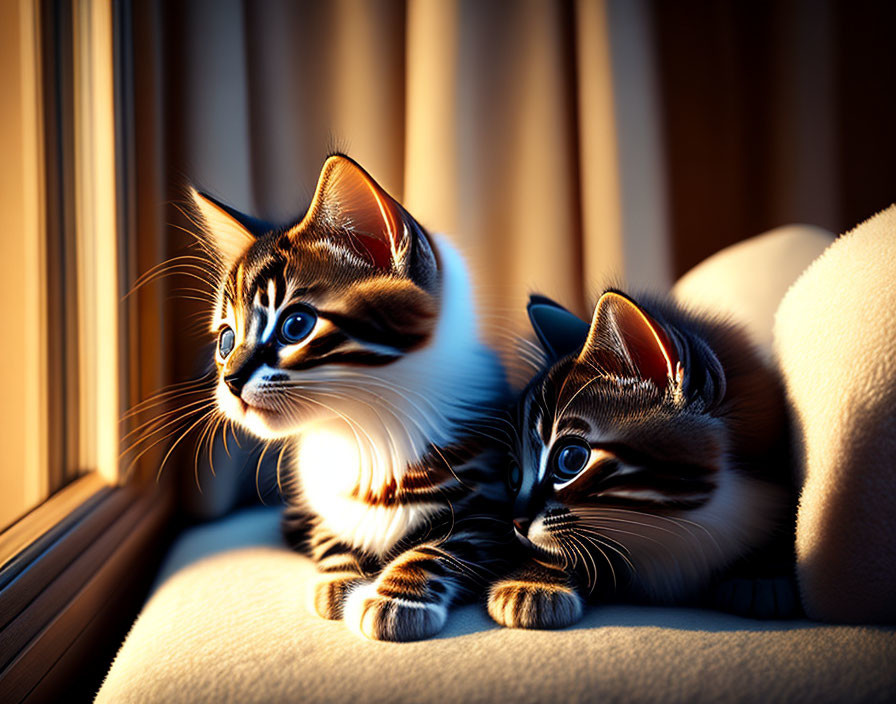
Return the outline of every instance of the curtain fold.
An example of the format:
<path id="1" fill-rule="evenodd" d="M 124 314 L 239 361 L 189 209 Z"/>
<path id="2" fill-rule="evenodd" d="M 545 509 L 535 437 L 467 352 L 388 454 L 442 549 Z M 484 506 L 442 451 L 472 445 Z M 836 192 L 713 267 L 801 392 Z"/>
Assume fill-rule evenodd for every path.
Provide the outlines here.
<path id="1" fill-rule="evenodd" d="M 339 149 L 355 157 L 429 229 L 448 234 L 468 257 L 483 310 L 487 337 L 523 325 L 524 306 L 530 291 L 545 291 L 584 315 L 593 280 L 625 277 L 628 268 L 650 272 L 641 281 L 667 285 L 660 275 L 666 259 L 663 233 L 635 239 L 637 255 L 627 251 L 622 234 L 615 149 L 616 133 L 606 5 L 602 2 L 525 2 L 348 0 L 325 3 L 278 0 L 256 2 L 196 0 L 166 6 L 167 24 L 181 58 L 169 73 L 174 98 L 169 106 L 171 174 L 198 184 L 236 207 L 276 222 L 298 216 L 309 202 L 320 166 L 328 150 Z M 184 184 L 172 183 L 175 197 Z"/>
<path id="2" fill-rule="evenodd" d="M 528 293 L 540 290 L 586 316 L 595 293 L 608 282 L 663 292 L 686 270 L 721 248 L 769 228 L 799 220 L 841 232 L 896 199 L 896 90 L 896 52 L 887 34 L 896 19 L 896 7 L 884 3 L 793 0 L 757 3 L 630 0 L 168 0 L 161 5 L 164 112 L 163 142 L 168 202 L 183 201 L 185 183 L 194 183 L 243 211 L 278 222 L 298 217 L 309 203 L 323 158 L 334 148 L 351 154 L 428 228 L 448 234 L 467 256 L 483 310 L 484 337 L 494 342 L 527 330 L 524 311 Z M 171 339 L 172 378 L 183 380 L 197 371 L 197 336 Z M 171 207 L 165 237 L 168 256 L 181 252 L 191 239 L 177 228 L 192 226 Z M 202 305 L 186 300 L 170 312 L 167 329 L 181 331 L 202 318 Z"/>

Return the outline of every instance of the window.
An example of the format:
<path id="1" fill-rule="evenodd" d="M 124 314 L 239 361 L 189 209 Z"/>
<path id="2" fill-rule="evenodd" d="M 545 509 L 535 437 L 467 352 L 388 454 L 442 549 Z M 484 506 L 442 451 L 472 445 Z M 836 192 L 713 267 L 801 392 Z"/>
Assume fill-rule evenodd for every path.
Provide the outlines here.
<path id="1" fill-rule="evenodd" d="M 0 477 L 0 527 L 6 526 L 79 476 L 96 470 L 109 482 L 117 478 L 118 430 L 121 403 L 118 334 L 121 304 L 117 216 L 111 4 L 92 2 L 45 4 L 43 28 L 33 3 L 22 2 L 5 6 L 11 17 L 3 22 L 5 53 L 3 67 L 11 92 L 2 137 L 8 161 L 2 195 L 8 230 L 2 241 L 2 297 L 7 317 L 6 330 L 17 343 L 4 345 L 0 365 L 6 372 L 7 388 L 2 397 L 2 432 L 8 460 Z"/>
<path id="2" fill-rule="evenodd" d="M 5 3 L 2 8 L 0 69 L 5 90 L 0 146 L 6 163 L 1 175 L 0 206 L 5 215 L 5 231 L 0 240 L 0 296 L 4 309 L 4 327 L 9 335 L 15 330 L 20 343 L 0 345 L 0 368 L 4 369 L 5 387 L 0 400 L 0 436 L 6 459 L 0 475 L 0 529 L 10 524 L 49 495 L 52 483 L 48 473 L 46 426 L 46 381 L 47 355 L 45 278 L 42 274 L 45 264 L 46 244 L 42 237 L 43 214 L 38 46 L 33 8 L 25 3 Z"/>
<path id="3" fill-rule="evenodd" d="M 6 87 L 0 141 L 6 164 L 0 182 L 0 204 L 6 217 L 0 244 L 0 296 L 5 313 L 0 357 L 5 383 L 0 399 L 0 436 L 6 460 L 0 468 L 0 700 L 53 699 L 66 687 L 102 674 L 88 667 L 83 654 L 94 651 L 95 667 L 105 667 L 145 592 L 171 506 L 169 487 L 120 475 L 121 415 L 139 396 L 132 359 L 142 332 L 133 299 L 124 297 L 137 272 L 134 161 L 134 81 L 132 5 L 126 0 L 22 0 L 0 4 L 0 70 Z"/>

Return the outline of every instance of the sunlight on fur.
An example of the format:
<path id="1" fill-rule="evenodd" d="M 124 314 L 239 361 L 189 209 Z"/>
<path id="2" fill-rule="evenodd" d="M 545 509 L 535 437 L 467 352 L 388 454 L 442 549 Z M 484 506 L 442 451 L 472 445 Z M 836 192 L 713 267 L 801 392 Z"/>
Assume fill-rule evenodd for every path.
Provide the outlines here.
<path id="1" fill-rule="evenodd" d="M 350 431 L 340 432 L 331 428 L 315 428 L 302 435 L 299 447 L 298 461 L 307 471 L 308 478 L 318 478 L 327 484 L 330 491 L 347 495 L 358 485 L 360 478 L 361 455 L 356 438 L 351 435 Z"/>

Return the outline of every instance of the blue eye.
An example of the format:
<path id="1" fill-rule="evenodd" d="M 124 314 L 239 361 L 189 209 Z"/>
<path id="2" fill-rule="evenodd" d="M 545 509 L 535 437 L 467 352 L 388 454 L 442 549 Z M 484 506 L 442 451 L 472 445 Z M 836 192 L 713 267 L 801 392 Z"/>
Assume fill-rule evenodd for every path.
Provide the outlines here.
<path id="1" fill-rule="evenodd" d="M 508 470 L 507 479 L 508 486 L 512 494 L 516 495 L 518 492 L 522 483 L 522 471 L 519 465 L 516 461 L 511 460 L 511 463 Z"/>
<path id="2" fill-rule="evenodd" d="M 219 353 L 222 359 L 226 359 L 234 349 L 235 343 L 235 332 L 229 327 L 225 326 L 219 333 L 218 343 Z"/>
<path id="3" fill-rule="evenodd" d="M 590 447 L 582 440 L 572 440 L 562 445 L 554 452 L 553 461 L 553 472 L 556 480 L 561 483 L 572 480 L 587 466 L 591 453 Z"/>
<path id="4" fill-rule="evenodd" d="M 316 313 L 309 308 L 302 307 L 294 310 L 286 315 L 281 321 L 279 334 L 282 341 L 286 344 L 294 344 L 299 342 L 308 336 L 315 326 L 317 318 Z"/>

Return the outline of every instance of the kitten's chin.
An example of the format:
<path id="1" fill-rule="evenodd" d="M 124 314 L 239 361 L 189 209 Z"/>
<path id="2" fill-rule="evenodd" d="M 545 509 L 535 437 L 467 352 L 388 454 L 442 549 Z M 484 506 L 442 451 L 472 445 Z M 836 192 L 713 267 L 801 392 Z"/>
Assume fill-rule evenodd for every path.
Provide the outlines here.
<path id="1" fill-rule="evenodd" d="M 260 439 L 267 440 L 277 439 L 293 435 L 299 430 L 299 424 L 293 415 L 287 416 L 277 411 L 249 404 L 229 392 L 223 384 L 219 384 L 216 390 L 216 398 L 219 409 L 231 420 Z"/>
<path id="2" fill-rule="evenodd" d="M 279 413 L 265 409 L 247 405 L 240 421 L 241 425 L 260 439 L 267 440 L 278 439 L 296 434 L 299 428 L 293 421 L 288 421 Z"/>
<path id="3" fill-rule="evenodd" d="M 219 384 L 215 394 L 218 406 L 225 416 L 258 438 L 264 440 L 280 439 L 296 435 L 309 423 L 327 419 L 331 415 L 314 406 L 290 406 L 287 413 L 254 404 L 248 403 L 230 393 L 223 384 Z"/>

